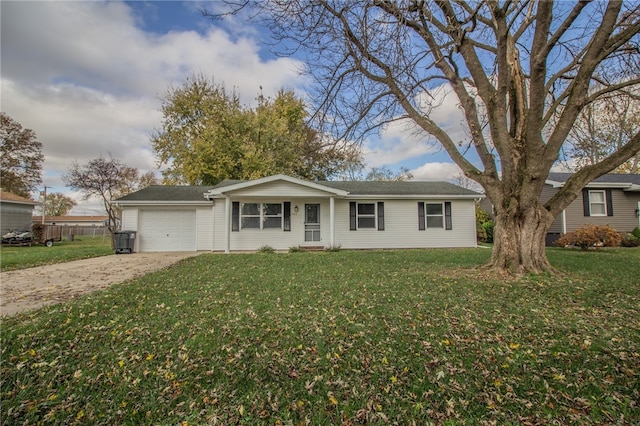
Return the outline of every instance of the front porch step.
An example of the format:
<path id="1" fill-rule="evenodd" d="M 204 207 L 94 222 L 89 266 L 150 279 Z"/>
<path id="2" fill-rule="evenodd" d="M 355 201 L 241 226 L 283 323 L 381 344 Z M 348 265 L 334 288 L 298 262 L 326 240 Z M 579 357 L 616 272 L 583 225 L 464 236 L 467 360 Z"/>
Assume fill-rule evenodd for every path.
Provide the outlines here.
<path id="1" fill-rule="evenodd" d="M 304 251 L 313 252 L 322 251 L 326 250 L 324 246 L 300 246 L 300 249 Z"/>

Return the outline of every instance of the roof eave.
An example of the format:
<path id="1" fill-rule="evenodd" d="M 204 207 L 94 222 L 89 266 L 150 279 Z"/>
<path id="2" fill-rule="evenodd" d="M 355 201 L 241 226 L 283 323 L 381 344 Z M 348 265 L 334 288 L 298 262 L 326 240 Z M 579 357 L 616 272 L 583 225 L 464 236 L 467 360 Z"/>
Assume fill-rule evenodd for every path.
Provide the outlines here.
<path id="1" fill-rule="evenodd" d="M 127 200 L 123 201 L 114 201 L 113 204 L 119 207 L 121 206 L 125 207 L 130 206 L 157 206 L 161 205 L 176 206 L 210 206 L 213 204 L 211 200 L 195 201 L 178 201 L 156 200 Z"/>
<path id="2" fill-rule="evenodd" d="M 636 185 L 632 183 L 608 182 L 589 182 L 584 188 L 596 188 L 600 189 L 605 188 L 618 189 L 629 190 L 633 191 L 635 189 L 629 189 L 635 187 L 640 187 L 640 185 Z M 546 180 L 545 183 L 550 185 L 554 188 L 563 188 L 566 182 L 562 182 L 549 180 Z"/>
<path id="3" fill-rule="evenodd" d="M 424 199 L 474 199 L 485 198 L 485 195 L 481 194 L 411 194 L 350 194 L 345 198 L 350 199 L 413 199 L 417 200 Z"/>
<path id="4" fill-rule="evenodd" d="M 342 190 L 333 188 L 312 182 L 311 182 L 281 174 L 266 177 L 250 181 L 243 182 L 218 188 L 214 188 L 205 193 L 205 197 L 210 199 L 219 196 L 225 196 L 232 192 L 243 189 L 280 180 L 331 194 L 338 196 L 347 196 L 349 192 Z"/>

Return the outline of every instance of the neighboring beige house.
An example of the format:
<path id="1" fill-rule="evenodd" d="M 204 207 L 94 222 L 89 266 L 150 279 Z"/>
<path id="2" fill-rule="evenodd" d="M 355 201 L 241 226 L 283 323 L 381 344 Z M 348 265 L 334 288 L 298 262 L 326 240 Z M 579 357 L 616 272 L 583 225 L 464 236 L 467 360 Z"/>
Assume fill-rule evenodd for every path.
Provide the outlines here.
<path id="1" fill-rule="evenodd" d="M 583 189 L 582 194 L 557 217 L 550 228 L 547 238 L 547 244 L 551 244 L 563 234 L 573 231 L 586 224 L 601 225 L 608 225 L 622 233 L 631 232 L 635 227 L 640 226 L 640 174 L 606 174 L 594 180 Z M 542 195 L 543 201 L 547 201 L 561 188 L 571 175 L 570 173 L 549 173 Z"/>
<path id="2" fill-rule="evenodd" d="M 67 226 L 105 226 L 109 216 L 104 215 L 92 216 L 70 216 L 45 216 L 44 224 Z M 33 223 L 42 223 L 42 216 L 33 216 Z"/>
<path id="3" fill-rule="evenodd" d="M 346 249 L 424 248 L 435 247 L 476 247 L 475 203 L 483 195 L 446 182 L 415 182 L 308 181 L 284 175 L 276 175 L 251 181 L 225 181 L 216 186 L 152 186 L 115 200 L 114 204 L 122 209 L 122 229 L 137 232 L 134 251 L 196 251 L 200 250 L 226 252 L 255 250 L 266 245 L 278 250 L 286 250 L 292 247 L 340 247 Z"/>
<path id="4" fill-rule="evenodd" d="M 0 235 L 4 235 L 10 231 L 21 230 L 31 230 L 31 222 L 34 206 L 38 204 L 37 202 L 5 191 L 0 191 Z"/>

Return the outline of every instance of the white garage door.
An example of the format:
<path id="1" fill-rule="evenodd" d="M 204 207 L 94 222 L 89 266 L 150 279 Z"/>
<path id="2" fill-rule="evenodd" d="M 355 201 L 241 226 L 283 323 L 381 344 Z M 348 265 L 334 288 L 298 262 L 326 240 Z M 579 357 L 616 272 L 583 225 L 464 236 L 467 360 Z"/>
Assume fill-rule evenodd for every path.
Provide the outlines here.
<path id="1" fill-rule="evenodd" d="M 196 251 L 196 210 L 141 210 L 139 220 L 139 231 L 136 238 L 139 238 L 139 243 L 140 251 L 144 252 L 155 251 Z"/>

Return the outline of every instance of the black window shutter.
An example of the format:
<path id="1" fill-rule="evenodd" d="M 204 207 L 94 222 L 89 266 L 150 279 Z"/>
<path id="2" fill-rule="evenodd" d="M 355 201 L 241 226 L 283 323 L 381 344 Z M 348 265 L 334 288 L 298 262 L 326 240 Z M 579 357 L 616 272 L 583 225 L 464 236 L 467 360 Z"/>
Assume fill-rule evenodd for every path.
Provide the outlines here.
<path id="1" fill-rule="evenodd" d="M 384 216 L 384 202 L 377 202 L 378 229 L 381 231 L 385 229 Z"/>
<path id="2" fill-rule="evenodd" d="M 283 219 L 284 219 L 283 225 L 284 231 L 291 231 L 291 203 L 289 202 L 284 202 L 284 215 Z"/>
<path id="3" fill-rule="evenodd" d="M 612 190 L 613 189 L 606 189 L 606 198 L 607 212 L 607 216 L 614 216 L 613 209 Z"/>
<path id="4" fill-rule="evenodd" d="M 421 230 L 425 230 L 425 206 L 423 202 L 418 202 L 418 229 Z"/>
<path id="5" fill-rule="evenodd" d="M 445 211 L 445 229 L 448 230 L 452 230 L 452 223 L 451 206 L 451 202 L 446 202 L 444 203 Z"/>
<path id="6" fill-rule="evenodd" d="M 356 222 L 356 211 L 357 207 L 356 202 L 350 202 L 350 230 L 355 230 L 357 229 Z"/>
<path id="7" fill-rule="evenodd" d="M 233 202 L 232 205 L 232 231 L 239 231 L 240 226 L 240 203 L 238 202 Z"/>
<path id="8" fill-rule="evenodd" d="M 589 196 L 589 192 L 587 188 L 584 188 L 582 192 L 583 200 L 583 204 L 584 216 L 586 217 L 590 216 L 590 209 Z"/>

